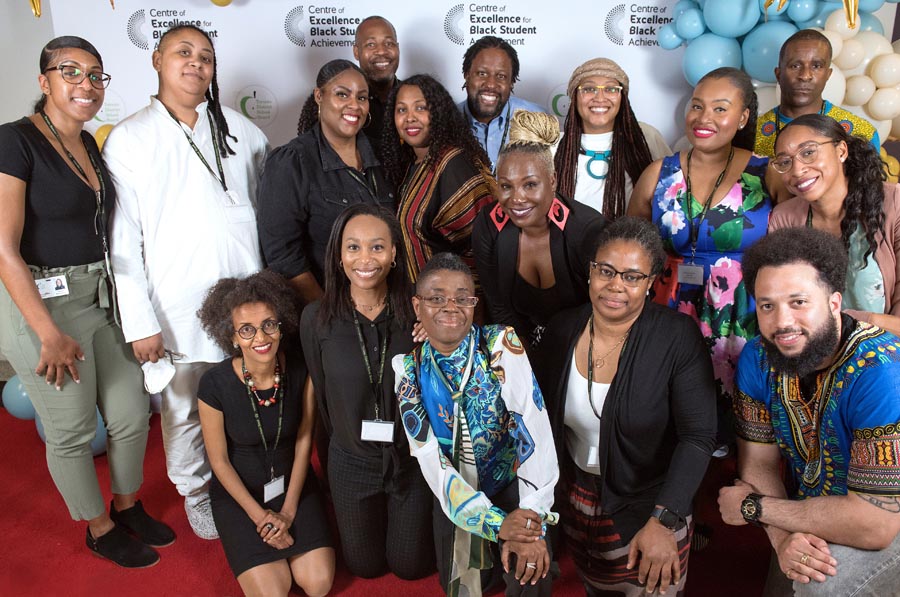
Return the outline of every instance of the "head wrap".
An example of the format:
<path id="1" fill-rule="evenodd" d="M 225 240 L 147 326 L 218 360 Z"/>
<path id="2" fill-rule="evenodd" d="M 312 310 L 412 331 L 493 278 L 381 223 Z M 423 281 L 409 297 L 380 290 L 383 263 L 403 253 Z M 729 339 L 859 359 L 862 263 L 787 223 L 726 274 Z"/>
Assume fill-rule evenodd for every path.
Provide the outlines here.
<path id="1" fill-rule="evenodd" d="M 617 63 L 607 58 L 595 58 L 586 62 L 575 69 L 570 78 L 567 88 L 567 94 L 571 99 L 576 88 L 586 79 L 591 77 L 606 78 L 611 78 L 617 80 L 623 87 L 627 91 L 629 87 L 629 80 L 627 75 Z"/>

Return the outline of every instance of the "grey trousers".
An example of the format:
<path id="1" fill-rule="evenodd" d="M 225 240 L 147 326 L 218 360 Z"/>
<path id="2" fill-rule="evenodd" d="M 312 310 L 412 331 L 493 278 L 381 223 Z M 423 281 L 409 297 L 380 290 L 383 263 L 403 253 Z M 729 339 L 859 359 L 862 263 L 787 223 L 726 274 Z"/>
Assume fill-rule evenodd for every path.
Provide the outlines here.
<path id="1" fill-rule="evenodd" d="M 68 376 L 61 392 L 34 373 L 40 357 L 41 342 L 27 324 L 4 286 L 0 283 L 0 351 L 11 364 L 24 387 L 44 427 L 46 438 L 46 455 L 50 473 L 74 520 L 88 520 L 104 514 L 106 507 L 99 486 L 90 445 L 96 433 L 96 407 L 100 411 L 107 429 L 111 489 L 114 494 L 129 494 L 137 491 L 143 482 L 143 462 L 149 426 L 149 399 L 142 386 L 142 373 L 113 318 L 111 309 L 101 307 L 101 301 L 108 304 L 107 286 L 102 263 L 64 268 L 32 268 L 35 279 L 54 276 L 65 276 L 70 291 L 69 295 L 45 299 L 44 303 L 58 327 L 78 342 L 84 352 L 85 360 L 77 363 L 81 382 L 77 385 Z"/>

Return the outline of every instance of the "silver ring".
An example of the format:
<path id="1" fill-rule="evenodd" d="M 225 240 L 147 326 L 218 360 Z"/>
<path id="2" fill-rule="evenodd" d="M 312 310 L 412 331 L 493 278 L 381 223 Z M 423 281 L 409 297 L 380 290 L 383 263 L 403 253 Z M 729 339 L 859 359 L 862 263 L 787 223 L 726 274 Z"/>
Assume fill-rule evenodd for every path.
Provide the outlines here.
<path id="1" fill-rule="evenodd" d="M 537 565 L 535 564 L 537 563 L 530 562 L 526 563 L 526 567 L 532 569 L 536 569 Z"/>
<path id="2" fill-rule="evenodd" d="M 531 519 L 530 518 L 526 520 L 526 527 L 524 527 L 528 530 L 530 530 Z"/>
<path id="3" fill-rule="evenodd" d="M 267 530 L 271 530 L 270 531 L 274 528 L 274 525 L 270 522 L 269 523 L 265 523 L 267 524 L 263 527 Z"/>

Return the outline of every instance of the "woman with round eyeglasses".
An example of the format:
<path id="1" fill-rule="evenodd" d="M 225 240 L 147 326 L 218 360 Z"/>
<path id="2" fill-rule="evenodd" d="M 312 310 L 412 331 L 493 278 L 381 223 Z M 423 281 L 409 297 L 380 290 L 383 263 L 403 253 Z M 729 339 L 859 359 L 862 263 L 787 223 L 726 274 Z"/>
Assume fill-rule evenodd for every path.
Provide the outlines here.
<path id="1" fill-rule="evenodd" d="M 45 430 L 48 469 L 74 520 L 87 520 L 86 544 L 91 551 L 124 567 L 148 567 L 160 560 L 151 546 L 162 547 L 176 540 L 172 529 L 147 515 L 136 495 L 143 481 L 143 461 L 149 427 L 149 399 L 142 386 L 142 374 L 115 320 L 107 242 L 108 212 L 115 201 L 115 190 L 93 137 L 82 129 L 99 112 L 109 80 L 95 47 L 82 38 L 69 36 L 52 39 L 41 51 L 38 81 L 43 94 L 31 116 L 0 126 L 0 301 L 0 352 L 11 362 Z M 107 430 L 112 502 L 108 513 L 97 478 L 90 444 L 96 434 L 98 407 Z"/>
<path id="2" fill-rule="evenodd" d="M 212 512 L 228 563 L 246 595 L 287 595 L 294 581 L 310 596 L 325 596 L 331 588 L 335 568 L 334 551 L 316 477 L 310 466 L 316 412 L 315 395 L 304 390 L 308 375 L 301 350 L 287 346 L 291 340 L 296 345 L 299 319 L 292 290 L 279 274 L 266 270 L 242 279 L 224 278 L 212 288 L 197 315 L 204 330 L 229 356 L 204 374 L 198 388 L 200 422 L 213 476 L 209 487 Z"/>
<path id="3" fill-rule="evenodd" d="M 362 203 L 395 209 L 394 189 L 385 179 L 382 167 L 362 129 L 369 124 L 369 90 L 366 77 L 357 65 L 347 60 L 335 59 L 322 66 L 317 75 L 314 89 L 303 105 L 298 124 L 298 137 L 271 152 L 260 183 L 257 221 L 264 260 L 269 267 L 286 278 L 304 304 L 320 298 L 323 293 L 326 248 L 333 224 L 338 215 L 350 206 Z"/>
<path id="4" fill-rule="evenodd" d="M 412 328 L 415 320 L 399 222 L 391 212 L 384 208 L 362 204 L 347 208 L 335 221 L 326 255 L 325 295 L 305 308 L 301 320 L 301 338 L 309 373 L 307 391 L 314 393 L 326 437 L 327 471 L 344 562 L 352 575 L 372 579 L 390 571 L 402 579 L 413 580 L 432 574 L 435 566 L 431 525 L 431 494 L 411 453 L 401 426 L 390 357 L 413 350 Z"/>
<path id="5" fill-rule="evenodd" d="M 594 58 L 577 67 L 571 75 L 567 88 L 570 104 L 565 121 L 564 134 L 555 153 L 555 163 L 558 179 L 557 189 L 560 194 L 592 207 L 611 220 L 624 214 L 632 193 L 634 183 L 649 164 L 670 154 L 671 150 L 659 132 L 651 126 L 637 120 L 629 100 L 629 78 L 618 64 L 608 58 Z"/>
<path id="6" fill-rule="evenodd" d="M 793 197 L 774 208 L 769 224 L 770 231 L 788 227 L 805 226 L 825 231 L 841 239 L 849 252 L 850 260 L 842 306 L 855 318 L 875 324 L 894 333 L 900 333 L 900 185 L 884 182 L 883 164 L 877 152 L 868 142 L 849 134 L 833 119 L 819 115 L 805 115 L 793 120 L 780 131 L 775 147 L 776 155 L 771 164 Z"/>
<path id="7" fill-rule="evenodd" d="M 615 595 L 637 596 L 673 588 L 679 596 L 684 590 L 692 529 L 691 503 L 704 475 L 714 445 L 716 426 L 716 393 L 711 363 L 702 335 L 691 318 L 648 300 L 647 295 L 656 277 L 662 272 L 666 257 L 660 237 L 653 224 L 639 218 L 623 217 L 610 224 L 599 235 L 588 281 L 590 303 L 555 315 L 535 356 L 535 374 L 544 394 L 559 455 L 564 502 L 560 518 L 567 543 L 588 595 Z"/>

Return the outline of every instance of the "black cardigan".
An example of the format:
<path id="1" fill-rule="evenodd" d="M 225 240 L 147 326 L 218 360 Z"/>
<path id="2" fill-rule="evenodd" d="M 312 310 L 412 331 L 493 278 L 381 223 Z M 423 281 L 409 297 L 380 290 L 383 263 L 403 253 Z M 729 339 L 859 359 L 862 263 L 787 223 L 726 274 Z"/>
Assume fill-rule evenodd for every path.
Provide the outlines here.
<path id="1" fill-rule="evenodd" d="M 601 500 L 604 513 L 610 515 L 625 543 L 647 522 L 655 505 L 659 504 L 684 517 L 690 514 L 692 500 L 705 473 L 715 440 L 716 428 L 716 392 L 710 356 L 698 327 L 692 319 L 648 300 L 633 326 L 620 356 L 619 365 L 601 412 L 599 451 Z M 588 304 L 560 313 L 552 320 L 533 360 L 535 372 L 547 404 L 558 454 L 565 454 L 564 425 L 566 391 L 573 352 L 579 336 L 586 326 L 592 307 Z"/>
<path id="2" fill-rule="evenodd" d="M 544 322 L 532 322 L 514 309 L 512 299 L 518 262 L 520 229 L 510 222 L 496 202 L 481 210 L 473 225 L 472 246 L 479 278 L 487 303 L 489 322 L 513 326 L 520 338 L 529 338 L 535 326 Z M 608 222 L 601 214 L 589 206 L 558 198 L 567 211 L 556 215 L 548 214 L 550 221 L 550 251 L 560 309 L 567 309 L 587 302 L 589 262 L 593 259 L 598 235 Z"/>

